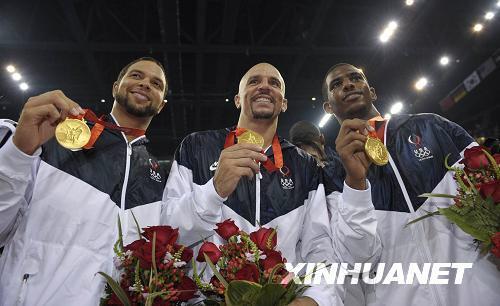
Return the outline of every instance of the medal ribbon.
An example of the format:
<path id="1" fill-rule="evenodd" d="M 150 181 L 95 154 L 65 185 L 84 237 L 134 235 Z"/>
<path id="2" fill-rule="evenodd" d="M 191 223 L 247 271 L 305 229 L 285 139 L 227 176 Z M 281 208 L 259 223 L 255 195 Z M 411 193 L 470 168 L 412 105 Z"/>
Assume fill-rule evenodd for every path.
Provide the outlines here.
<path id="1" fill-rule="evenodd" d="M 288 175 L 289 170 L 284 164 L 282 152 L 281 147 L 276 133 L 273 138 L 272 145 L 274 155 L 275 163 L 269 158 L 264 162 L 262 164 L 266 170 L 270 173 L 275 172 L 273 171 L 279 170 L 284 176 Z M 247 131 L 246 129 L 242 128 L 237 128 L 234 130 L 230 131 L 225 140 L 224 149 L 225 149 L 235 144 L 235 138 Z M 262 154 L 266 154 L 262 149 L 261 152 Z"/>
<path id="2" fill-rule="evenodd" d="M 377 116 L 373 118 L 368 120 L 369 125 L 373 127 L 375 131 L 368 131 L 369 136 L 379 139 L 382 143 L 384 143 L 384 139 L 385 123 L 386 123 L 385 119 L 380 116 Z"/>
<path id="3" fill-rule="evenodd" d="M 103 119 L 104 115 L 98 118 L 92 110 L 88 109 L 84 109 L 85 113 L 82 115 L 74 116 L 70 115 L 67 117 L 74 119 L 82 120 L 83 118 L 95 123 L 91 130 L 91 136 L 88 143 L 82 148 L 87 149 L 92 148 L 94 144 L 101 134 L 105 127 L 112 130 L 117 130 L 122 132 L 126 135 L 131 135 L 137 137 L 143 136 L 145 134 L 145 130 L 136 129 L 134 128 L 122 127 L 106 121 Z"/>

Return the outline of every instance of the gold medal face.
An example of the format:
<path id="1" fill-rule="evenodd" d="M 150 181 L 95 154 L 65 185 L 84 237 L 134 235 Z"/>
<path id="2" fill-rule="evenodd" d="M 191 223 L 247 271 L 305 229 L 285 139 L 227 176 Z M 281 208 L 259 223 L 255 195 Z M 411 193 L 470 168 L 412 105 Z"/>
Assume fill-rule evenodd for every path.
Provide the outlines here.
<path id="1" fill-rule="evenodd" d="M 239 143 L 249 143 L 259 145 L 261 148 L 264 144 L 264 140 L 263 137 L 259 134 L 250 130 L 247 130 L 239 136 L 237 138 Z"/>
<path id="2" fill-rule="evenodd" d="M 58 124 L 55 131 L 55 135 L 56 139 L 60 145 L 68 149 L 79 149 L 87 144 L 91 136 L 91 132 L 87 124 L 83 120 L 73 119 L 66 119 L 66 120 Z"/>
<path id="3" fill-rule="evenodd" d="M 382 166 L 388 163 L 388 153 L 387 149 L 384 145 L 379 139 L 372 137 L 368 136 L 367 140 L 365 144 L 365 152 L 370 159 L 373 163 L 379 166 Z"/>

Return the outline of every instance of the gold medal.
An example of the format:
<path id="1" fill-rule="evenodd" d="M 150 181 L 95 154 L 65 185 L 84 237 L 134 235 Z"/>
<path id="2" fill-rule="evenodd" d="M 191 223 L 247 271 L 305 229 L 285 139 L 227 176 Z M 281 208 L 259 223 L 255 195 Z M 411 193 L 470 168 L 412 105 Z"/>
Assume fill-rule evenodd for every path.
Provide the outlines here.
<path id="1" fill-rule="evenodd" d="M 264 138 L 259 134 L 255 132 L 250 130 L 247 130 L 239 136 L 237 136 L 238 142 L 241 143 L 247 143 L 259 145 L 261 148 L 264 144 Z"/>
<path id="2" fill-rule="evenodd" d="M 388 153 L 387 149 L 383 143 L 377 138 L 368 136 L 367 139 L 365 143 L 365 152 L 366 154 L 373 163 L 379 166 L 382 166 L 388 163 Z"/>
<path id="3" fill-rule="evenodd" d="M 60 145 L 68 149 L 80 149 L 85 146 L 88 142 L 91 136 L 91 132 L 87 124 L 83 120 L 75 119 L 71 119 L 67 118 L 67 119 L 57 125 L 55 132 L 56 139 Z"/>

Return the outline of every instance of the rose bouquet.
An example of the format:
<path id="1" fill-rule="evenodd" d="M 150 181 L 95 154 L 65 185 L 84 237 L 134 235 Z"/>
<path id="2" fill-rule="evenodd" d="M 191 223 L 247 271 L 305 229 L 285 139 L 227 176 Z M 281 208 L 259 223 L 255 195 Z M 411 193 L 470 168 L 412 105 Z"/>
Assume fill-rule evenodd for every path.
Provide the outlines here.
<path id="1" fill-rule="evenodd" d="M 464 165 L 463 169 L 456 167 L 450 167 L 447 163 L 448 155 L 445 161 L 445 166 L 450 170 L 454 172 L 454 178 L 458 186 L 458 192 L 456 195 L 438 194 L 423 194 L 422 197 L 437 197 L 452 198 L 455 204 L 445 208 L 440 208 L 408 223 L 409 224 L 414 223 L 431 216 L 438 215 L 443 215 L 450 221 L 454 223 L 465 232 L 471 235 L 480 246 L 482 253 L 490 252 L 500 259 L 500 171 L 499 167 L 500 159 L 500 154 L 491 155 L 488 149 L 484 147 L 477 146 L 464 150 L 464 158 L 459 162 Z"/>
<path id="2" fill-rule="evenodd" d="M 204 242 L 200 248 L 196 261 L 201 262 L 206 262 L 214 274 L 209 283 L 203 282 L 201 277 L 204 271 L 198 274 L 193 261 L 193 267 L 195 268 L 193 277 L 197 285 L 207 298 L 204 302 L 207 305 L 252 305 L 256 306 L 263 305 L 287 305 L 304 291 L 308 286 L 295 284 L 285 266 L 286 259 L 276 250 L 277 240 L 276 230 L 272 228 L 262 228 L 249 234 L 239 229 L 232 220 L 228 219 L 221 223 L 217 223 L 216 233 L 227 242 L 219 246 L 211 242 Z"/>
<path id="3" fill-rule="evenodd" d="M 154 226 L 143 228 L 142 232 L 138 229 L 141 233 L 139 239 L 125 246 L 123 245 L 120 220 L 118 220 L 119 230 L 119 238 L 114 247 L 115 256 L 114 261 L 115 266 L 120 273 L 120 279 L 116 282 L 112 277 L 102 272 L 98 272 L 105 277 L 107 282 L 106 289 L 106 297 L 101 300 L 101 305 L 174 305 L 178 305 L 192 298 L 197 290 L 194 281 L 186 275 L 185 265 L 193 258 L 193 252 L 190 248 L 177 244 L 178 235 L 178 229 L 174 229 L 169 226 Z"/>

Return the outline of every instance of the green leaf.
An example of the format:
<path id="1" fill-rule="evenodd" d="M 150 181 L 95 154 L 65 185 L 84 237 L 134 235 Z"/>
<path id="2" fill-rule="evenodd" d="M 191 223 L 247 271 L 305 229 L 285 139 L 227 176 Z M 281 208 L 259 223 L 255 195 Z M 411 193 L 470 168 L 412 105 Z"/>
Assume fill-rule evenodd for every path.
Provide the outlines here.
<path id="1" fill-rule="evenodd" d="M 425 215 L 411 221 L 407 223 L 404 227 L 405 229 L 407 226 L 420 221 L 427 218 L 435 215 L 439 215 L 441 214 L 439 210 L 434 212 L 429 212 L 429 213 Z"/>
<path id="2" fill-rule="evenodd" d="M 156 231 L 153 232 L 152 249 L 152 263 L 154 279 L 158 278 L 157 277 L 157 273 L 156 258 L 156 253 L 155 255 L 156 247 Z M 152 286 L 151 281 L 149 287 L 151 288 Z"/>
<path id="3" fill-rule="evenodd" d="M 130 306 L 131 304 L 127 296 L 127 295 L 121 286 L 110 276 L 103 272 L 98 272 L 98 274 L 101 274 L 106 280 L 108 284 L 116 295 L 120 301 L 125 306 Z"/>
<path id="4" fill-rule="evenodd" d="M 118 213 L 117 217 L 118 221 L 118 235 L 119 237 L 117 242 L 120 247 L 120 251 L 123 251 L 124 248 L 123 241 L 122 227 L 121 224 L 120 216 Z"/>
<path id="5" fill-rule="evenodd" d="M 455 196 L 447 194 L 431 193 L 424 193 L 418 196 L 419 197 L 425 197 L 427 198 L 432 197 L 449 198 L 454 199 L 455 197 Z"/>
<path id="6" fill-rule="evenodd" d="M 466 219 L 462 216 L 452 210 L 448 208 L 438 208 L 439 212 L 446 217 L 449 221 L 454 223 L 465 232 L 469 234 L 474 238 L 480 241 L 485 242 L 489 241 L 490 237 L 487 233 L 479 229 L 472 227 Z"/>
<path id="7" fill-rule="evenodd" d="M 482 149 L 483 153 L 484 152 L 493 168 L 496 178 L 496 179 L 500 179 L 500 170 L 499 166 L 496 162 L 495 158 L 488 152 L 486 150 Z"/>
<path id="8" fill-rule="evenodd" d="M 284 298 L 287 291 L 281 284 L 266 284 L 261 289 L 256 301 L 255 306 L 259 306 L 276 305 L 283 298 Z M 293 299 L 288 300 L 286 304 L 290 303 Z"/>
<path id="9" fill-rule="evenodd" d="M 239 280 L 235 280 L 230 282 L 228 287 L 226 287 L 225 296 L 225 301 L 228 306 L 254 306 L 262 287 L 261 285 L 256 283 L 247 281 Z M 273 305 L 268 303 L 267 305 Z"/>
<path id="10" fill-rule="evenodd" d="M 219 272 L 215 266 L 211 261 L 209 257 L 206 253 L 203 253 L 204 256 L 207 263 L 211 269 L 214 274 L 218 279 L 224 286 L 226 288 L 228 288 L 228 284 L 226 280 L 224 278 Z"/>
<path id="11" fill-rule="evenodd" d="M 277 264 L 272 270 L 269 277 L 268 282 L 268 284 L 272 283 L 272 279 L 273 279 L 276 272 L 280 269 L 285 267 L 285 265 L 283 264 Z"/>
<path id="12" fill-rule="evenodd" d="M 130 211 L 131 213 L 135 223 L 137 230 L 138 236 L 139 234 L 139 240 L 142 239 L 140 227 L 138 222 L 135 216 L 135 215 L 131 209 Z"/>

